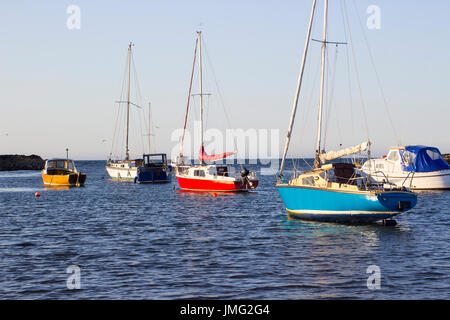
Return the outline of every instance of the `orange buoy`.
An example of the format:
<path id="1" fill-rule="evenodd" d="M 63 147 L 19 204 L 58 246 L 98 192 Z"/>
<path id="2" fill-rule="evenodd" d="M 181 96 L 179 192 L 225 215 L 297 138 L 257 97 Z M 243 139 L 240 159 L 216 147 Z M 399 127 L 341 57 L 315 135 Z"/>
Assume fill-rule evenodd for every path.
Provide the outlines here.
<path id="1" fill-rule="evenodd" d="M 38 192 L 36 192 L 35 195 L 35 197 L 40 197 L 40 193 Z"/>
<path id="2" fill-rule="evenodd" d="M 217 197 L 217 193 L 213 193 L 213 197 Z"/>

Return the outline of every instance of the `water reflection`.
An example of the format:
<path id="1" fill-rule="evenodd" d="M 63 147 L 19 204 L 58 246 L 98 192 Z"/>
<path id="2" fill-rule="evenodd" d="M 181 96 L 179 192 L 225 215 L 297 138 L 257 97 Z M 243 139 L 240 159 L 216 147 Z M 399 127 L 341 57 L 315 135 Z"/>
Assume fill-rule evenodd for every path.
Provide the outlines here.
<path id="1" fill-rule="evenodd" d="M 302 285 L 307 285 L 323 289 L 314 293 L 314 297 L 329 298 L 342 298 L 343 288 L 353 288 L 349 292 L 365 289 L 366 267 L 377 262 L 377 253 L 386 241 L 392 242 L 409 229 L 402 227 L 388 227 L 378 224 L 355 225 L 323 222 L 305 221 L 291 218 L 286 215 L 280 215 L 281 226 L 289 239 L 290 245 L 287 254 L 296 255 L 298 265 L 293 267 L 295 273 L 302 273 L 303 277 L 299 280 Z M 345 298 L 352 298 L 352 296 L 345 296 Z"/>

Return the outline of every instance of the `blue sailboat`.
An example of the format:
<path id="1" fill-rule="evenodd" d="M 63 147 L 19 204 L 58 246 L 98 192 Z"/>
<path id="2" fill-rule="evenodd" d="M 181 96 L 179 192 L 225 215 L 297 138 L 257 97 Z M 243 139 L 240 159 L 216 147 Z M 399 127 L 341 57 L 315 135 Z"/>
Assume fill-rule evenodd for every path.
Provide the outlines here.
<path id="1" fill-rule="evenodd" d="M 396 188 L 391 184 L 379 183 L 361 171 L 356 170 L 355 165 L 350 163 L 325 163 L 348 155 L 359 153 L 370 148 L 370 140 L 359 145 L 337 151 L 324 152 L 321 147 L 321 141 L 322 113 L 324 97 L 324 88 L 326 49 L 328 43 L 327 38 L 327 27 L 328 1 L 324 0 L 324 20 L 322 44 L 321 79 L 314 167 L 313 169 L 299 174 L 295 173 L 291 180 L 284 180 L 283 172 L 299 98 L 306 58 L 311 37 L 311 31 L 317 0 L 313 0 L 310 19 L 294 103 L 292 111 L 282 160 L 276 187 L 289 215 L 294 218 L 319 221 L 361 223 L 383 220 L 389 224 L 395 224 L 394 220 L 385 220 L 393 217 L 414 207 L 417 202 L 417 195 L 405 188 Z"/>

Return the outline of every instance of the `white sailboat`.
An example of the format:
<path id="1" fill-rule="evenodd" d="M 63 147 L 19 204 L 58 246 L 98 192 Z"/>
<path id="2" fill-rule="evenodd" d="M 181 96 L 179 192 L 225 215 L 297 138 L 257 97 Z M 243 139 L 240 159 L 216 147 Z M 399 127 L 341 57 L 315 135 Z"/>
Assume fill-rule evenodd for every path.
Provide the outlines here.
<path id="1" fill-rule="evenodd" d="M 128 48 L 128 60 L 127 66 L 128 70 L 127 101 L 118 101 L 118 103 L 126 103 L 126 126 L 125 159 L 121 160 L 112 160 L 111 157 L 108 160 L 106 166 L 106 170 L 111 178 L 111 179 L 125 181 L 134 181 L 137 175 L 137 170 L 140 165 L 142 165 L 142 159 L 130 159 L 129 139 L 130 119 L 130 105 L 133 105 L 140 108 L 140 107 L 130 101 L 131 68 L 132 50 L 133 45 L 130 41 Z"/>

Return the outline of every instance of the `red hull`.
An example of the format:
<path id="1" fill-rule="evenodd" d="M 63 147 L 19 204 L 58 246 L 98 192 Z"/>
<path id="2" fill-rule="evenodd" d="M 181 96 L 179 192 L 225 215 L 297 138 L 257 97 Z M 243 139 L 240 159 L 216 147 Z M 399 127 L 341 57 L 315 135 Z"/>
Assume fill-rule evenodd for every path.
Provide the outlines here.
<path id="1" fill-rule="evenodd" d="M 251 189 L 245 184 L 243 184 L 239 181 L 231 182 L 233 181 L 221 181 L 205 179 L 195 179 L 177 176 L 177 180 L 180 188 L 184 190 L 200 191 L 231 192 L 235 192 L 252 190 L 258 186 L 258 180 L 253 180 L 251 181 L 253 188 Z"/>

